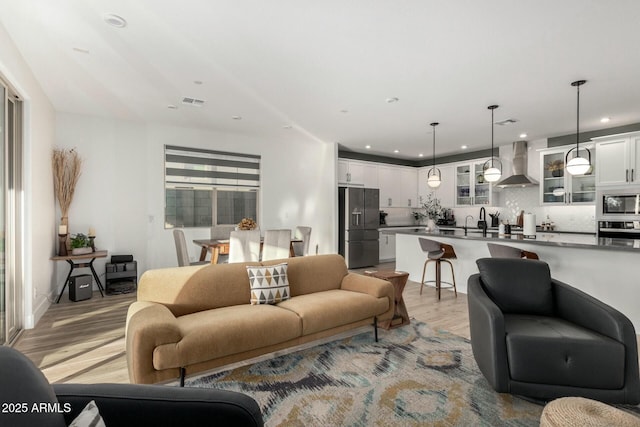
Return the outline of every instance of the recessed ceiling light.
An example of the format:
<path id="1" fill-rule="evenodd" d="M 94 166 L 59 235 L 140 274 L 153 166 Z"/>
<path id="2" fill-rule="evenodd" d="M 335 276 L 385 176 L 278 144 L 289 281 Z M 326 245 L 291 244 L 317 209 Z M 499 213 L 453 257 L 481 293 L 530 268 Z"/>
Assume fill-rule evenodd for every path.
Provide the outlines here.
<path id="1" fill-rule="evenodd" d="M 371 145 L 366 145 L 365 148 L 367 149 L 371 149 Z"/>
<path id="2" fill-rule="evenodd" d="M 290 125 L 286 124 L 288 125 L 283 125 L 283 129 L 292 129 L 292 125 Z"/>
<path id="3" fill-rule="evenodd" d="M 600 119 L 600 122 L 603 123 L 608 123 L 611 119 L 608 117 L 604 117 Z"/>
<path id="4" fill-rule="evenodd" d="M 465 150 L 468 149 L 468 145 L 463 145 L 462 144 L 461 149 Z"/>
<path id="5" fill-rule="evenodd" d="M 518 136 L 521 138 L 526 138 L 528 135 L 526 133 L 522 133 Z"/>
<path id="6" fill-rule="evenodd" d="M 167 107 L 167 108 L 172 109 L 178 109 L 178 107 L 176 105 L 170 104 Z"/>
<path id="7" fill-rule="evenodd" d="M 392 98 L 387 98 L 386 101 L 388 103 L 394 103 L 399 101 L 399 98 L 395 97 L 390 97 Z"/>
<path id="8" fill-rule="evenodd" d="M 231 117 L 233 118 L 231 119 L 236 120 L 242 120 L 242 117 L 237 115 L 235 115 Z"/>
<path id="9" fill-rule="evenodd" d="M 77 47 L 73 47 L 73 50 L 80 53 L 88 54 L 91 52 L 88 49 L 84 48 Z"/>
<path id="10" fill-rule="evenodd" d="M 203 83 L 203 82 L 199 80 L 195 80 L 193 83 L 197 85 L 202 85 Z"/>
<path id="11" fill-rule="evenodd" d="M 348 113 L 348 110 L 347 109 L 343 109 L 339 111 L 342 113 Z"/>
<path id="12" fill-rule="evenodd" d="M 117 15 L 113 14 L 108 14 L 104 15 L 104 21 L 108 24 L 114 27 L 119 28 L 123 28 L 127 26 L 127 23 L 125 19 Z"/>
<path id="13" fill-rule="evenodd" d="M 397 153 L 395 154 L 399 153 L 399 150 L 395 149 L 397 150 L 394 150 L 394 153 Z"/>

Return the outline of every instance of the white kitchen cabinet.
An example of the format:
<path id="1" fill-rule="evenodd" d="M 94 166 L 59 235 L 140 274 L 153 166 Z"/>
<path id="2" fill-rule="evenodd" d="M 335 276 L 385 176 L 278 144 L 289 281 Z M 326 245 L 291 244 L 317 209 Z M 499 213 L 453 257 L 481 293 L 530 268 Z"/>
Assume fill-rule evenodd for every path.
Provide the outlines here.
<path id="1" fill-rule="evenodd" d="M 396 238 L 395 233 L 388 233 L 384 231 L 380 231 L 379 242 L 379 258 L 380 262 L 384 262 L 391 261 L 395 260 L 395 242 Z"/>
<path id="2" fill-rule="evenodd" d="M 427 183 L 428 173 L 432 166 L 421 168 L 418 173 L 418 206 L 421 207 L 429 194 L 432 193 L 438 198 L 442 207 L 447 208 L 451 208 L 455 206 L 455 167 L 452 165 L 447 165 L 443 166 L 437 165 L 436 167 L 441 171 L 441 185 L 436 189 L 429 187 Z"/>
<path id="3" fill-rule="evenodd" d="M 484 160 L 478 160 L 474 162 L 458 164 L 455 167 L 455 206 L 462 206 L 489 205 L 492 203 L 492 195 L 493 191 L 492 186 L 489 182 L 484 179 L 483 168 Z"/>
<path id="4" fill-rule="evenodd" d="M 640 132 L 633 132 L 631 133 L 621 134 L 603 137 L 591 138 L 596 144 L 596 150 L 598 154 L 596 161 L 596 182 L 598 186 L 614 186 L 636 185 L 640 184 L 640 178 L 638 177 L 640 170 Z"/>
<path id="5" fill-rule="evenodd" d="M 338 159 L 338 184 L 345 186 L 362 186 L 368 188 L 378 188 L 378 179 L 377 164 L 373 163 L 342 159 Z"/>
<path id="6" fill-rule="evenodd" d="M 597 165 L 588 174 L 582 175 L 572 175 L 565 172 L 565 160 L 567 152 L 575 146 L 567 146 L 563 147 L 541 150 L 540 155 L 540 201 L 541 205 L 563 205 L 586 204 L 595 204 L 596 178 L 596 172 L 599 166 L 595 162 L 601 153 L 596 156 L 596 150 L 592 147 L 587 146 L 591 153 L 591 157 L 592 165 Z"/>
<path id="7" fill-rule="evenodd" d="M 417 207 L 417 169 L 408 167 L 385 165 L 383 166 L 378 166 L 378 180 L 380 191 L 380 208 L 393 207 Z"/>

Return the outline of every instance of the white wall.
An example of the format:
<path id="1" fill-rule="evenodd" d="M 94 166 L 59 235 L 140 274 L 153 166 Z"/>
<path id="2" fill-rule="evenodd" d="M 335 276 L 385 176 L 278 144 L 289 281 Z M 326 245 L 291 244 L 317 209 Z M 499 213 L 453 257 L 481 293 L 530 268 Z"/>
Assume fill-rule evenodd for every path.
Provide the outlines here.
<path id="1" fill-rule="evenodd" d="M 337 146 L 332 143 L 322 143 L 304 138 L 276 141 L 238 134 L 222 133 L 208 130 L 168 126 L 160 124 L 148 124 L 62 113 L 57 113 L 56 144 L 62 147 L 76 147 L 84 161 L 83 170 L 69 214 L 70 233 L 86 232 L 90 226 L 96 229 L 96 246 L 108 250 L 110 254 L 133 254 L 138 263 L 139 275 L 147 269 L 177 266 L 172 230 L 164 229 L 164 144 L 229 151 L 261 155 L 261 188 L 259 225 L 261 229 L 276 228 L 294 228 L 298 225 L 312 226 L 310 250 L 313 254 L 317 244 L 319 253 L 336 252 L 336 168 Z M 185 230 L 186 239 L 209 238 L 210 228 L 190 228 Z M 200 249 L 194 245 L 188 245 L 191 259 L 197 259 Z M 96 272 L 104 274 L 104 260 L 96 261 Z"/>
<path id="2" fill-rule="evenodd" d="M 49 305 L 47 298 L 54 276 L 54 269 L 58 267 L 49 259 L 55 252 L 56 239 L 55 230 L 54 203 L 51 163 L 51 151 L 54 143 L 55 123 L 54 109 L 4 28 L 0 24 L 0 73 L 15 89 L 24 101 L 24 184 L 24 202 L 25 206 L 24 225 L 25 246 L 23 253 L 25 274 L 23 291 L 24 307 L 24 327 L 28 328 L 33 327 L 41 315 L 45 312 Z"/>

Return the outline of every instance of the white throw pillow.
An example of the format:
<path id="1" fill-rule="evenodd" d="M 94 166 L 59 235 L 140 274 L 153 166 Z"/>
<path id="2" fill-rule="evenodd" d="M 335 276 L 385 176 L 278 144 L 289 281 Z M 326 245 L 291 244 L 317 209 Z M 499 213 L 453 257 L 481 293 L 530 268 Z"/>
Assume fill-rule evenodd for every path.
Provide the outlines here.
<path id="1" fill-rule="evenodd" d="M 250 302 L 252 305 L 269 304 L 275 304 L 290 298 L 290 292 L 287 274 L 288 263 L 283 263 L 270 266 L 247 266 L 247 272 L 249 277 L 251 294 Z"/>
<path id="2" fill-rule="evenodd" d="M 79 415 L 74 419 L 70 425 L 70 427 L 106 427 L 105 424 L 100 415 L 97 407 L 95 401 L 91 400 L 85 407 Z"/>

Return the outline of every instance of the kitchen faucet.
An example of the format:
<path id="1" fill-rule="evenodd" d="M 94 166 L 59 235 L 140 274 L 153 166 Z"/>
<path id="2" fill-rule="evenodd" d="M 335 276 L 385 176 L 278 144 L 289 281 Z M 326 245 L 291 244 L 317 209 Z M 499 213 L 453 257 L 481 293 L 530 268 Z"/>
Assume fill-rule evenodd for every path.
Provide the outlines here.
<path id="1" fill-rule="evenodd" d="M 467 236 L 467 221 L 470 217 L 473 221 L 473 217 L 472 215 L 468 215 L 465 217 L 464 230 L 464 235 Z"/>

